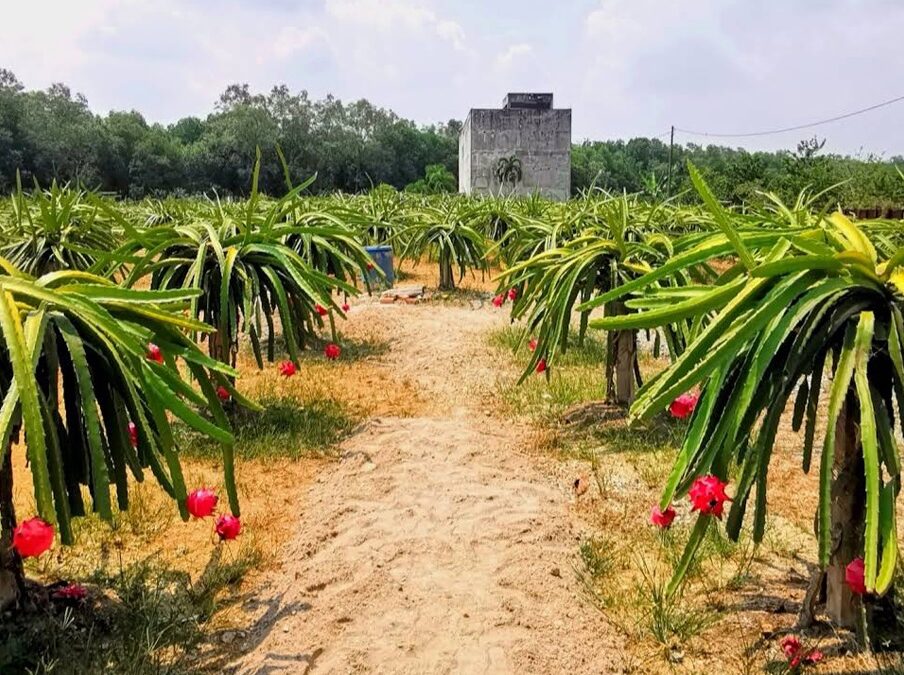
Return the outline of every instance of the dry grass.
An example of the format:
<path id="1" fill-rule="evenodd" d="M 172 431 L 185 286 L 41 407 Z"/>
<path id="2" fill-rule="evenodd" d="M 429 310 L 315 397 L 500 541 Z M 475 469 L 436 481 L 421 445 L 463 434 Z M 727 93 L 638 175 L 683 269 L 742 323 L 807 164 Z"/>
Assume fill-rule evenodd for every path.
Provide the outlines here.
<path id="1" fill-rule="evenodd" d="M 279 375 L 277 364 L 265 364 L 264 370 L 258 370 L 250 350 L 242 350 L 237 365 L 241 374 L 238 385 L 243 393 L 257 399 L 275 399 L 287 397 L 303 403 L 320 400 L 334 401 L 357 417 L 386 415 L 409 416 L 415 414 L 424 402 L 411 382 L 398 380 L 391 368 L 377 358 L 389 349 L 388 344 L 365 323 L 357 321 L 357 308 L 353 305 L 347 322 L 337 322 L 338 342 L 342 348 L 342 356 L 336 362 L 330 362 L 323 356 L 321 343 L 316 344 L 302 354 L 300 371 L 289 379 Z"/>
<path id="2" fill-rule="evenodd" d="M 560 470 L 569 476 L 592 475 L 588 492 L 574 501 L 573 514 L 586 524 L 587 535 L 575 551 L 575 570 L 588 596 L 626 636 L 633 672 L 780 672 L 779 640 L 792 629 L 815 560 L 812 520 L 816 505 L 816 475 L 805 476 L 800 470 L 800 440 L 785 423 L 778 437 L 770 473 L 769 520 L 764 544 L 755 549 L 746 532 L 736 544 L 712 528 L 681 596 L 670 600 L 662 591 L 687 537 L 693 519 L 686 503 L 678 504 L 679 515 L 671 531 L 659 532 L 648 524 L 650 508 L 657 500 L 684 431 L 683 424 L 664 418 L 630 428 L 622 418 L 578 428 L 559 423 L 566 409 L 603 398 L 602 338 L 592 335 L 583 348 L 570 351 L 547 378 L 534 375 L 518 387 L 517 376 L 527 363 L 526 336 L 515 327 L 488 336 L 497 351 L 501 385 L 494 399 L 501 418 L 521 417 L 533 423 L 533 451 L 558 458 Z M 240 601 L 253 594 L 263 574 L 275 566 L 295 521 L 293 509 L 303 508 L 307 485 L 358 421 L 371 416 L 414 416 L 428 406 L 415 383 L 401 376 L 381 356 L 390 348 L 382 333 L 359 318 L 354 305 L 349 320 L 339 325 L 343 356 L 338 362 L 327 362 L 317 347 L 305 353 L 299 374 L 284 380 L 271 364 L 259 372 L 247 351 L 239 355 L 240 387 L 250 397 L 272 402 L 266 415 L 240 420 L 237 449 L 239 486 L 245 532 L 236 543 L 217 544 L 210 520 L 182 523 L 173 504 L 153 482 L 134 486 L 130 511 L 118 514 L 112 526 L 90 516 L 76 523 L 77 545 L 28 562 L 28 576 L 48 582 L 64 579 L 85 582 L 104 599 L 152 588 L 162 579 L 182 579 L 174 587 L 190 590 L 164 596 L 202 617 L 181 646 L 197 654 L 186 665 L 174 656 L 180 645 L 149 651 L 151 669 L 132 672 L 181 672 L 213 663 L 212 654 L 229 655 L 229 648 L 210 639 L 244 629 Z M 817 672 L 904 672 L 900 654 L 846 656 L 848 637 L 821 626 L 806 632 L 808 646 L 819 646 L 829 657 Z M 188 485 L 221 488 L 221 468 L 214 451 L 190 440 L 184 467 Z M 16 503 L 21 518 L 34 514 L 29 476 L 21 447 L 15 447 Z M 467 280 L 449 301 L 487 296 L 494 284 L 477 276 Z M 413 269 L 406 265 L 404 284 L 436 284 L 436 266 L 425 263 Z M 641 363 L 645 376 L 665 366 L 664 362 L 645 355 Z M 134 613 L 161 611 L 157 603 L 121 604 Z M 121 640 L 134 640 L 134 633 L 121 632 Z"/>
<path id="3" fill-rule="evenodd" d="M 399 379 L 377 358 L 389 348 L 357 316 L 353 307 L 349 320 L 339 327 L 343 355 L 336 363 L 325 360 L 320 343 L 304 353 L 298 375 L 288 379 L 281 377 L 274 363 L 259 371 L 249 350 L 241 351 L 238 386 L 248 396 L 265 404 L 264 413 L 238 413 L 235 421 L 238 488 L 242 511 L 243 533 L 236 542 L 218 543 L 211 520 L 182 522 L 174 503 L 152 479 L 132 485 L 130 510 L 116 513 L 112 525 L 92 516 L 75 520 L 76 546 L 55 546 L 51 553 L 26 563 L 26 575 L 41 582 L 76 581 L 91 589 L 91 611 L 69 617 L 34 615 L 28 620 L 53 639 L 46 643 L 45 663 L 37 672 L 67 672 L 64 663 L 54 661 L 54 647 L 72 646 L 71 638 L 76 631 L 98 632 L 102 622 L 127 610 L 136 617 L 135 630 L 161 625 L 161 632 L 176 631 L 174 637 L 131 649 L 136 635 L 124 626 L 99 638 L 92 648 L 107 651 L 116 667 L 134 672 L 195 672 L 205 668 L 217 673 L 230 648 L 210 641 L 246 628 L 242 601 L 252 596 L 264 574 L 276 566 L 311 478 L 335 455 L 338 444 L 361 420 L 374 415 L 413 416 L 424 403 L 412 383 Z M 189 489 L 201 486 L 213 487 L 223 496 L 219 449 L 177 425 L 183 451 L 183 468 Z M 13 447 L 16 508 L 21 519 L 34 514 L 30 472 L 24 463 L 24 447 Z M 0 641 L 0 665 L 16 643 Z M 192 624 L 181 628 L 167 624 L 170 619 Z M 174 616 L 175 608 L 190 618 Z M 126 601 L 134 596 L 143 602 Z"/>
<path id="4" fill-rule="evenodd" d="M 397 271 L 396 286 L 424 286 L 435 290 L 439 282 L 439 265 L 424 258 L 418 262 L 410 261 L 405 261 Z M 493 280 L 499 270 L 491 269 L 488 273 L 474 272 L 467 272 L 460 280 L 456 269 L 454 277 L 457 293 L 487 294 L 495 292 L 496 284 Z"/>
<path id="5" fill-rule="evenodd" d="M 782 637 L 792 631 L 816 558 L 812 524 L 817 502 L 818 475 L 803 475 L 800 465 L 801 440 L 786 421 L 778 437 L 770 472 L 769 519 L 765 541 L 756 548 L 746 530 L 737 544 L 726 539 L 721 528 L 711 528 L 680 596 L 671 600 L 663 591 L 695 520 L 686 503 L 675 504 L 679 515 L 670 531 L 661 532 L 649 524 L 650 509 L 657 501 L 684 434 L 684 424 L 664 417 L 631 427 L 618 418 L 583 426 L 562 424 L 563 411 L 574 417 L 574 405 L 596 403 L 603 397 L 602 339 L 569 353 L 549 380 L 533 376 L 520 386 L 510 379 L 498 394 L 505 414 L 522 416 L 534 423 L 534 450 L 560 459 L 562 470 L 574 476 L 590 475 L 590 489 L 575 501 L 574 513 L 587 524 L 590 533 L 577 550 L 575 570 L 588 596 L 628 638 L 629 661 L 636 672 L 782 672 L 785 662 L 778 645 Z M 851 655 L 851 635 L 833 632 L 825 623 L 807 631 L 801 638 L 809 648 L 818 646 L 828 658 L 815 672 L 903 672 L 901 654 Z M 502 357 L 507 355 L 514 370 L 527 364 L 524 334 L 516 327 L 490 336 Z M 668 363 L 643 354 L 640 365 L 647 376 Z"/>

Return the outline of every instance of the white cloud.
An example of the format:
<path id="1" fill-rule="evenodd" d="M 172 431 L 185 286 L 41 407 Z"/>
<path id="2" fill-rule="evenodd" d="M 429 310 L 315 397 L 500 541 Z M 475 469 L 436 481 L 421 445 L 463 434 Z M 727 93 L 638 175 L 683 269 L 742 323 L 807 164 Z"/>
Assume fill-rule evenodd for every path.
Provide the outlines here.
<path id="1" fill-rule="evenodd" d="M 52 7 L 40 2 L 7 2 L 1 11 L 5 28 L 3 38 L 0 42 L 0 62 L 8 67 L 15 66 L 15 71 L 28 85 L 38 81 L 45 85 L 55 81 L 66 81 L 74 70 L 85 63 L 86 55 L 79 38 L 87 31 L 98 27 L 110 33 L 116 29 L 104 20 L 109 10 L 116 4 L 116 0 L 91 0 L 81 3 L 76 2 L 54 3 Z"/>
<path id="2" fill-rule="evenodd" d="M 793 124 L 854 109 L 894 96 L 892 75 L 904 69 L 904 53 L 898 47 L 904 27 L 904 4 L 897 0 L 760 0 L 595 0 L 589 3 L 548 3 L 496 0 L 492 4 L 433 0 L 46 0 L 26 2 L 5 1 L 2 18 L 8 29 L 0 42 L 0 67 L 12 69 L 29 88 L 43 88 L 58 80 L 85 94 L 96 111 L 138 108 L 151 120 L 167 122 L 187 114 L 206 114 L 227 84 L 244 81 L 260 92 L 284 81 L 292 90 L 308 89 L 315 98 L 331 93 L 345 99 L 364 97 L 423 123 L 463 116 L 470 107 L 496 104 L 507 91 L 518 89 L 554 91 L 558 105 L 573 107 L 575 137 L 609 138 L 662 133 L 672 124 L 715 131 L 741 131 Z M 817 130 L 832 149 L 904 152 L 904 126 L 899 124 L 901 109 L 892 107 Z M 797 136 L 757 140 L 758 147 L 793 147 Z"/>
<path id="3" fill-rule="evenodd" d="M 318 26 L 302 28 L 290 25 L 282 28 L 277 35 L 271 46 L 272 53 L 276 58 L 283 59 L 290 57 L 298 52 L 321 48 L 329 48 L 331 43 L 329 34 L 323 29 Z"/>
<path id="4" fill-rule="evenodd" d="M 457 51 L 466 49 L 465 31 L 458 22 L 441 16 L 422 2 L 411 0 L 326 0 L 326 10 L 329 15 L 342 22 L 366 27 L 370 31 L 392 32 L 397 34 L 402 30 L 418 36 L 426 36 L 432 33 L 453 46 Z"/>
<path id="5" fill-rule="evenodd" d="M 770 0 L 754 3 L 738 0 L 686 0 L 680 3 L 657 0 L 598 0 L 596 7 L 586 13 L 583 23 L 584 42 L 575 60 L 588 64 L 576 84 L 576 129 L 593 129 L 596 136 L 652 135 L 668 131 L 669 125 L 715 132 L 745 132 L 804 123 L 891 97 L 882 73 L 897 72 L 904 64 L 904 56 L 890 47 L 904 28 L 904 5 L 883 0 L 830 0 L 794 3 Z M 876 114 L 871 123 L 865 116 L 840 125 L 814 130 L 830 139 L 827 146 L 836 151 L 854 151 L 860 142 L 904 148 L 904 132 Z M 803 133 L 753 139 L 711 139 L 678 135 L 682 142 L 745 144 L 749 147 L 792 147 Z M 885 129 L 881 134 L 873 127 L 878 121 Z M 593 126 L 586 121 L 592 110 Z M 861 47 L 871 45 L 867 55 Z"/>
<path id="6" fill-rule="evenodd" d="M 436 22 L 436 14 L 419 3 L 407 0 L 327 0 L 326 5 L 327 13 L 336 18 L 348 22 L 353 22 L 367 25 L 376 30 L 388 30 L 401 27 L 411 30 L 420 30 Z"/>
<path id="7" fill-rule="evenodd" d="M 437 35 L 451 44 L 458 50 L 466 50 L 466 42 L 465 33 L 461 25 L 454 21 L 445 19 L 436 22 L 436 31 Z"/>
<path id="8" fill-rule="evenodd" d="M 496 69 L 503 72 L 511 70 L 513 67 L 522 65 L 524 61 L 533 55 L 533 47 L 527 43 L 518 43 L 510 46 L 496 57 L 495 62 Z"/>

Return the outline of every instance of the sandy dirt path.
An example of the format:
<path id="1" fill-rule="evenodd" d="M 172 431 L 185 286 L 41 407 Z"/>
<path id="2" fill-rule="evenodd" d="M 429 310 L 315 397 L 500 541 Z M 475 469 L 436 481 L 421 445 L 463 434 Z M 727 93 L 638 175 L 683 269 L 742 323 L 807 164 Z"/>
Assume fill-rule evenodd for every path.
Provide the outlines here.
<path id="1" fill-rule="evenodd" d="M 251 609 L 259 618 L 248 636 L 247 653 L 232 671 L 244 674 L 285 673 L 621 673 L 620 639 L 597 610 L 583 599 L 573 568 L 580 528 L 570 511 L 573 499 L 567 480 L 542 458 L 525 452 L 528 428 L 490 415 L 484 410 L 499 377 L 507 376 L 486 344 L 485 334 L 506 318 L 488 307 L 363 305 L 355 307 L 351 320 L 391 340 L 391 349 L 380 358 L 417 385 L 427 401 L 423 415 L 409 418 L 385 417 L 369 419 L 342 447 L 341 462 L 325 467 L 299 508 L 297 531 L 282 555 L 283 563 Z"/>

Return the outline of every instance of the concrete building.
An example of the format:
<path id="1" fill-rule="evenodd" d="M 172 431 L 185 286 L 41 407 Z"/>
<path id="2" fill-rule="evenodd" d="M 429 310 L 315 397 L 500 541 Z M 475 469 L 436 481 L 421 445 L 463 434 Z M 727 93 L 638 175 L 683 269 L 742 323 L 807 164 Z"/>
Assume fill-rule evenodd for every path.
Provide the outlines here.
<path id="1" fill-rule="evenodd" d="M 468 194 L 515 194 L 527 195 L 537 192 L 548 198 L 560 200 L 568 199 L 570 194 L 571 148 L 571 109 L 553 109 L 553 95 L 549 93 L 509 93 L 504 99 L 502 109 L 471 109 L 463 125 L 459 142 L 459 191 Z M 520 181 L 500 181 L 497 172 L 500 160 L 508 160 L 514 156 L 520 163 Z"/>

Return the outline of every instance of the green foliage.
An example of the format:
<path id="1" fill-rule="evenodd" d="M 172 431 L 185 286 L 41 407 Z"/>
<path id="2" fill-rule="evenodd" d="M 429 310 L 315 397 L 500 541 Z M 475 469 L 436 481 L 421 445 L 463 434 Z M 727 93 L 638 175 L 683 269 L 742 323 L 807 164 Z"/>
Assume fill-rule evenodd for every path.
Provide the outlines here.
<path id="1" fill-rule="evenodd" d="M 356 210 L 363 220 L 362 226 L 359 230 L 359 237 L 363 243 L 376 244 L 384 244 L 393 234 L 396 226 L 404 217 L 406 201 L 398 191 L 389 184 L 380 184 L 368 193 L 366 197 L 356 201 Z"/>
<path id="2" fill-rule="evenodd" d="M 668 259 L 673 253 L 673 242 L 658 225 L 670 216 L 667 208 L 648 208 L 625 196 L 611 197 L 602 196 L 585 199 L 549 213 L 543 222 L 525 221 L 507 230 L 505 243 L 511 266 L 500 275 L 500 293 L 514 287 L 517 294 L 511 312 L 513 320 L 524 319 L 532 336 L 537 339 L 537 347 L 522 376 L 522 381 L 534 370 L 542 358 L 551 369 L 574 341 L 580 343 L 585 335 L 590 312 L 597 305 L 599 296 L 643 274 Z M 669 284 L 686 288 L 706 268 L 675 276 Z M 667 335 L 672 353 L 679 353 L 683 342 L 683 333 L 668 326 Z M 576 306 L 580 315 L 577 338 L 573 338 L 573 316 Z M 611 304 L 607 309 L 615 312 Z"/>
<path id="3" fill-rule="evenodd" d="M 691 200 L 697 197 L 685 166 L 688 160 L 698 167 L 719 199 L 735 205 L 750 204 L 760 206 L 765 202 L 762 193 L 775 193 L 783 202 L 791 202 L 805 189 L 819 193 L 833 186 L 839 186 L 822 197 L 819 207 L 840 205 L 846 208 L 897 207 L 904 205 L 904 185 L 895 168 L 904 164 L 904 158 L 896 157 L 887 160 L 874 156 L 860 158 L 801 151 L 762 152 L 711 145 L 706 147 L 690 143 L 676 145 L 673 152 L 672 194 Z M 636 138 L 625 141 L 586 142 L 572 146 L 572 189 L 577 194 L 594 187 L 617 192 L 642 193 L 654 198 L 661 189 L 661 180 L 669 171 L 669 144 L 656 139 Z"/>
<path id="4" fill-rule="evenodd" d="M 652 308 L 628 316 L 604 318 L 590 324 L 605 329 L 649 328 L 676 321 L 693 322 L 687 348 L 666 372 L 643 388 L 631 409 L 634 416 L 645 419 L 666 407 L 676 396 L 699 385 L 702 395 L 661 500 L 662 507 L 686 492 L 695 478 L 710 472 L 726 480 L 731 471 L 738 471 L 737 486 L 727 522 L 728 535 L 737 540 L 754 488 L 753 539 L 760 543 L 765 530 L 769 462 L 781 417 L 789 400 L 795 397 L 794 428 L 804 428 L 803 470 L 809 472 L 822 392 L 827 389 L 829 397 L 821 459 L 818 531 L 820 562 L 824 567 L 829 562 L 831 531 L 830 507 L 835 429 L 846 400 L 856 401 L 848 411 L 859 419 L 864 464 L 866 509 L 864 543 L 867 588 L 881 595 L 890 587 L 897 554 L 894 505 L 900 483 L 900 461 L 894 435 L 895 401 L 904 401 L 904 271 L 904 248 L 890 255 L 840 213 L 817 221 L 814 227 L 783 230 L 777 222 L 770 233 L 753 233 L 735 227 L 731 217 L 708 197 L 708 188 L 691 166 L 690 172 L 724 232 L 704 237 L 693 249 L 660 268 L 610 293 L 610 298 L 631 294 L 649 301 Z M 678 303 L 656 286 L 664 271 L 723 254 L 728 246 L 749 263 Z M 702 515 L 673 583 L 674 588 L 711 519 Z"/>
<path id="5" fill-rule="evenodd" d="M 373 204 L 381 199 L 392 200 L 392 196 L 381 197 L 386 193 L 375 190 L 371 200 L 361 200 L 353 204 L 331 199 L 322 199 L 305 202 L 295 199 L 286 217 L 286 225 L 290 227 L 284 238 L 285 244 L 297 253 L 310 266 L 340 282 L 354 284 L 358 275 L 369 284 L 368 266 L 372 264 L 372 260 L 362 244 L 372 238 L 379 240 L 389 237 L 394 228 L 392 221 L 400 217 L 401 211 L 397 209 L 376 216 L 378 220 L 362 209 L 362 205 Z"/>
<path id="6" fill-rule="evenodd" d="M 604 395 L 604 385 L 599 366 L 606 354 L 606 343 L 594 334 L 588 334 L 583 343 L 575 346 L 560 356 L 557 367 L 548 380 L 538 375 L 528 379 L 521 384 L 505 381 L 500 387 L 498 398 L 504 405 L 504 410 L 508 414 L 557 423 L 568 408 L 594 400 L 600 400 Z M 489 341 L 492 346 L 516 356 L 516 365 L 523 368 L 533 357 L 527 346 L 529 335 L 522 326 L 514 325 L 489 333 Z"/>
<path id="7" fill-rule="evenodd" d="M 258 400 L 263 410 L 257 411 L 241 411 L 232 419 L 237 444 L 241 449 L 243 458 L 296 458 L 333 452 L 358 421 L 340 402 L 327 398 L 300 401 L 290 396 L 267 395 Z M 179 430 L 180 445 L 186 455 L 215 458 L 218 450 L 216 444 L 203 435 L 183 426 Z"/>
<path id="8" fill-rule="evenodd" d="M 25 273 L 39 276 L 60 269 L 88 270 L 98 263 L 99 259 L 119 244 L 119 237 L 112 223 L 100 209 L 96 196 L 81 190 L 53 183 L 49 190 L 43 191 L 37 188 L 30 194 L 26 194 L 18 180 L 16 191 L 10 200 L 9 218 L 0 221 L 0 254 Z"/>
<path id="9" fill-rule="evenodd" d="M 217 327 L 217 333 L 208 340 L 209 354 L 222 362 L 235 364 L 241 335 L 249 336 L 258 367 L 263 367 L 262 343 L 265 339 L 268 361 L 276 359 L 276 321 L 278 317 L 285 346 L 293 362 L 323 319 L 315 310 L 317 305 L 341 311 L 332 297 L 333 290 L 356 295 L 356 288 L 343 280 L 354 269 L 364 269 L 366 253 L 342 224 L 295 225 L 304 220 L 297 212 L 297 195 L 306 185 L 299 185 L 278 201 L 259 205 L 255 172 L 251 199 L 241 208 L 231 209 L 216 201 L 192 221 L 174 226 L 168 224 L 140 230 L 119 219 L 134 237 L 113 255 L 114 259 L 134 261 L 125 285 L 133 286 L 147 275 L 152 288 L 168 290 L 189 289 L 196 294 L 190 306 L 190 315 Z"/>
<path id="10" fill-rule="evenodd" d="M 275 87 L 266 95 L 251 93 L 247 85 L 232 85 L 222 94 L 215 111 L 201 119 L 189 116 L 168 126 L 150 124 L 137 112 L 112 112 L 105 117 L 93 114 L 85 98 L 58 84 L 45 91 L 27 91 L 11 72 L 0 69 L 0 192 L 12 189 L 18 169 L 29 184 L 34 179 L 47 186 L 54 180 L 99 188 L 133 198 L 159 197 L 180 193 L 247 194 L 258 147 L 265 152 L 259 177 L 262 192 L 278 195 L 283 185 L 283 169 L 275 148 L 282 147 L 291 176 L 318 176 L 312 190 L 361 192 L 383 182 L 400 189 L 424 176 L 425 168 L 436 164 L 451 172 L 457 167 L 459 122 L 420 127 L 364 100 L 344 103 L 331 96 L 319 101 L 311 100 L 306 92 L 291 93 L 285 85 Z"/>
<path id="11" fill-rule="evenodd" d="M 454 193 L 457 189 L 457 181 L 454 175 L 445 166 L 438 164 L 426 166 L 425 177 L 407 185 L 404 191 L 419 194 L 434 194 Z"/>
<path id="12" fill-rule="evenodd" d="M 674 645 L 675 640 L 683 642 L 701 633 L 715 623 L 717 618 L 714 613 L 703 608 L 691 605 L 688 599 L 672 594 L 665 579 L 661 578 L 653 568 L 642 561 L 639 566 L 643 578 L 639 588 L 641 596 L 640 604 L 644 611 L 642 623 L 651 636 L 662 645 L 670 647 Z"/>
<path id="13" fill-rule="evenodd" d="M 459 282 L 468 270 L 488 271 L 489 266 L 486 256 L 488 244 L 485 234 L 478 229 L 476 217 L 480 210 L 471 202 L 461 197 L 449 197 L 426 204 L 410 212 L 406 224 L 396 237 L 402 244 L 400 260 L 408 259 L 418 261 L 425 256 L 439 265 L 440 273 L 439 288 L 444 289 L 455 288 L 453 270 L 457 267 Z"/>
<path id="14" fill-rule="evenodd" d="M 58 602 L 44 603 L 0 621 L 0 671 L 14 673 L 79 673 L 112 672 L 139 675 L 186 675 L 199 672 L 200 667 L 218 670 L 229 660 L 230 653 L 221 649 L 208 662 L 198 654 L 209 634 L 211 619 L 239 598 L 231 591 L 247 572 L 260 564 L 260 553 L 247 547 L 225 560 L 222 548 L 217 548 L 199 579 L 193 581 L 188 574 L 170 568 L 152 557 L 113 571 L 101 567 L 90 576 L 89 601 L 67 608 Z"/>
<path id="15" fill-rule="evenodd" d="M 582 541 L 579 548 L 579 555 L 585 571 L 593 581 L 601 581 L 610 574 L 617 565 L 613 555 L 615 549 L 613 542 L 599 538 L 589 538 Z"/>
<path id="16" fill-rule="evenodd" d="M 292 176 L 318 176 L 311 188 L 318 192 L 362 192 L 382 183 L 401 189 L 414 184 L 419 192 L 455 191 L 458 156 L 458 136 L 462 124 L 455 120 L 422 128 L 364 100 L 344 103 L 331 96 L 314 102 L 305 91 L 293 93 L 283 84 L 264 94 L 252 93 L 247 85 L 231 85 L 222 95 L 213 112 L 203 118 L 186 117 L 168 126 L 149 123 L 136 111 L 114 111 L 103 117 L 92 113 L 85 98 L 58 84 L 44 91 L 29 91 L 8 71 L 0 69 L 0 191 L 12 190 L 19 169 L 29 185 L 35 178 L 44 186 L 57 182 L 87 185 L 133 198 L 200 193 L 247 195 L 257 147 L 264 152 L 260 181 L 263 193 L 280 194 L 284 175 L 275 148 L 281 146 Z M 736 205 L 763 202 L 762 192 L 772 192 L 788 203 L 807 187 L 817 193 L 842 182 L 818 206 L 842 204 L 845 208 L 904 207 L 904 184 L 895 171 L 903 158 L 847 157 L 805 148 L 776 152 L 751 152 L 738 148 L 678 144 L 673 151 L 672 195 L 694 196 L 684 162 L 689 159 L 698 166 L 719 199 Z M 665 194 L 665 177 L 669 172 L 669 145 L 658 139 L 636 138 L 625 141 L 583 142 L 572 148 L 572 189 L 575 196 L 597 187 L 614 192 L 642 193 L 657 199 Z M 501 186 L 513 186 L 520 172 L 506 169 L 498 179 Z M 442 179 L 434 184 L 429 177 L 432 167 L 443 167 Z"/>
<path id="17" fill-rule="evenodd" d="M 59 271 L 35 279 L 0 260 L 0 327 L 4 336 L 0 356 L 0 389 L 4 398 L 0 411 L 0 461 L 10 449 L 9 440 L 23 425 L 38 512 L 46 521 L 57 523 L 63 543 L 72 543 L 71 517 L 86 513 L 81 486 L 89 485 L 94 509 L 105 520 L 113 520 L 110 490 L 113 485 L 120 509 L 128 508 L 128 476 L 141 481 L 148 468 L 187 518 L 184 503 L 186 490 L 171 427 L 173 417 L 220 442 L 227 489 L 233 511 L 238 514 L 232 455 L 233 439 L 214 387 L 235 372 L 205 356 L 184 331 L 207 331 L 210 327 L 181 315 L 197 295 L 192 289 L 160 292 L 123 289 L 103 278 L 77 271 Z M 149 342 L 159 346 L 166 362 L 156 364 L 146 357 Z M 128 440 L 129 421 L 137 426 L 138 444 L 134 449 Z M 200 392 L 189 384 L 188 375 L 200 385 Z"/>

